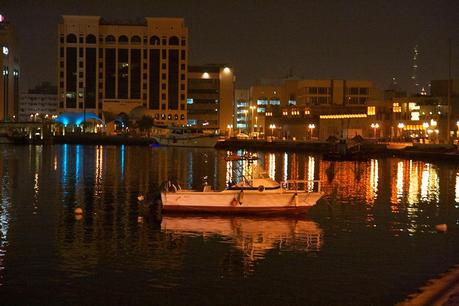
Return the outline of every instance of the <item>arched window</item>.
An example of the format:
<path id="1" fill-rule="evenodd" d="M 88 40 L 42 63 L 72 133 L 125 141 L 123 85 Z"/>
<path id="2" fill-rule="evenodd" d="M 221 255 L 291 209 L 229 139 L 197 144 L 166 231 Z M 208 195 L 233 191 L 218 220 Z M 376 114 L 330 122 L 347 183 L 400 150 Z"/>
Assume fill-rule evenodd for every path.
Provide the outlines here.
<path id="1" fill-rule="evenodd" d="M 124 35 L 122 35 L 118 38 L 118 42 L 121 43 L 128 43 L 128 37 Z"/>
<path id="2" fill-rule="evenodd" d="M 174 116 L 174 120 L 178 120 L 179 116 L 178 118 L 178 114 L 175 114 Z"/>
<path id="3" fill-rule="evenodd" d="M 168 116 L 168 120 L 171 120 L 172 119 L 172 115 L 170 113 Z"/>
<path id="4" fill-rule="evenodd" d="M 96 42 L 96 37 L 92 34 L 90 34 L 86 36 L 86 43 L 89 44 L 95 44 Z"/>
<path id="5" fill-rule="evenodd" d="M 169 38 L 169 45 L 179 45 L 179 41 L 178 37 L 174 36 L 173 36 Z"/>
<path id="6" fill-rule="evenodd" d="M 131 39 L 131 43 L 134 44 L 140 44 L 141 42 L 141 38 L 138 36 L 133 36 Z"/>
<path id="7" fill-rule="evenodd" d="M 180 119 L 183 120 L 185 119 L 185 115 L 183 114 L 181 114 Z"/>
<path id="8" fill-rule="evenodd" d="M 107 37 L 106 35 L 105 42 L 108 43 L 115 43 L 116 40 L 114 36 L 112 35 L 108 35 Z"/>
<path id="9" fill-rule="evenodd" d="M 159 113 L 155 114 L 155 119 L 158 120 L 159 118 L 159 114 L 157 114 Z"/>
<path id="10" fill-rule="evenodd" d="M 152 36 L 150 39 L 150 45 L 158 45 L 160 44 L 160 40 L 159 37 L 155 36 Z"/>
<path id="11" fill-rule="evenodd" d="M 75 43 L 77 42 L 77 38 L 75 34 L 68 34 L 66 39 L 67 43 Z"/>

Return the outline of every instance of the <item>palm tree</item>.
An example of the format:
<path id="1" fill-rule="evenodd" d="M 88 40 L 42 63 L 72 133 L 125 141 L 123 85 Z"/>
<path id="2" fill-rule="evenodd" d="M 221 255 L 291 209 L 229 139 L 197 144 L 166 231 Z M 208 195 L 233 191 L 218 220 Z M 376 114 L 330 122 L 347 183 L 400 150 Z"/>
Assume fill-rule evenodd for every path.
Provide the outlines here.
<path id="1" fill-rule="evenodd" d="M 147 137 L 150 137 L 150 130 L 153 126 L 154 122 L 154 119 L 150 116 L 145 116 L 147 115 L 143 116 L 142 117 L 138 122 L 138 127 L 139 127 L 141 131 L 147 131 Z"/>

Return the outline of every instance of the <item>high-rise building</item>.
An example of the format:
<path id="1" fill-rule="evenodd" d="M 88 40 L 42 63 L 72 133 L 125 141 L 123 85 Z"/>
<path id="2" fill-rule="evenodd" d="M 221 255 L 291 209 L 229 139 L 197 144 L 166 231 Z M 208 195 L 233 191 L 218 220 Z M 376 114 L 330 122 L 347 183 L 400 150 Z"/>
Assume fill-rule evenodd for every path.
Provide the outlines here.
<path id="1" fill-rule="evenodd" d="M 0 46 L 1 50 L 0 59 L 0 67 L 2 68 L 2 72 L 0 76 L 0 121 L 11 121 L 16 120 L 18 116 L 19 94 L 19 76 L 20 72 L 19 65 L 19 61 L 16 49 L 16 45 L 14 35 L 14 27 L 8 22 L 4 16 L 0 15 Z"/>
<path id="2" fill-rule="evenodd" d="M 92 112 L 107 121 L 123 113 L 127 114 L 135 108 L 145 108 L 145 114 L 154 117 L 156 124 L 175 125 L 186 125 L 187 62 L 188 58 L 188 30 L 182 18 L 156 18 L 150 17 L 134 22 L 110 22 L 98 16 L 64 16 L 58 27 L 58 89 L 59 111 Z"/>
<path id="3" fill-rule="evenodd" d="M 229 125 L 233 125 L 234 103 L 234 86 L 235 78 L 233 69 L 224 65 L 212 65 L 194 65 L 188 67 L 188 97 L 187 101 L 188 115 L 188 125 L 216 129 L 221 131 L 225 131 Z"/>

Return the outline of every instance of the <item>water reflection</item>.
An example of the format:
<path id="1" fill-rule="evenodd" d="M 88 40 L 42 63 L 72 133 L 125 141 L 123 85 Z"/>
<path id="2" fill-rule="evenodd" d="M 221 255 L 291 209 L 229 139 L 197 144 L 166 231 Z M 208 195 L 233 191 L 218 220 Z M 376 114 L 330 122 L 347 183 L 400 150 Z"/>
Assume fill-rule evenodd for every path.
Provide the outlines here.
<path id="1" fill-rule="evenodd" d="M 417 265 L 420 253 L 428 257 L 435 252 L 418 252 L 436 248 L 442 259 L 457 260 L 457 252 L 449 256 L 457 242 L 457 232 L 459 216 L 459 166 L 388 158 L 379 160 L 344 162 L 323 161 L 320 156 L 296 153 L 257 153 L 259 159 L 252 163 L 245 161 L 224 161 L 225 152 L 208 149 L 123 147 L 62 145 L 46 147 L 1 147 L 0 173 L 0 285 L 31 275 L 37 291 L 49 285 L 48 276 L 52 273 L 58 289 L 61 284 L 73 285 L 101 278 L 105 281 L 118 280 L 120 275 L 134 275 L 131 282 L 140 277 L 141 288 L 184 288 L 198 269 L 211 282 L 218 277 L 213 272 L 236 279 L 241 275 L 255 277 L 260 268 L 268 269 L 277 262 L 283 267 L 287 266 L 286 257 L 294 256 L 299 269 L 287 275 L 292 282 L 301 283 L 314 267 L 319 267 L 317 277 L 331 283 L 337 271 L 326 267 L 342 266 L 341 259 L 360 258 L 358 245 L 368 252 L 390 249 L 395 255 L 349 265 L 349 280 L 363 270 L 381 272 L 380 262 L 391 268 L 398 252 L 407 255 L 405 265 L 411 265 L 413 271 L 439 266 L 436 260 Z M 325 213 L 311 216 L 312 220 L 283 219 L 164 216 L 162 224 L 138 221 L 139 207 L 136 199 L 139 192 L 152 191 L 164 180 L 174 177 L 184 188 L 202 188 L 202 179 L 205 175 L 214 189 L 224 189 L 228 181 L 240 179 L 257 167 L 276 180 L 291 179 L 320 180 L 330 207 Z M 433 227 L 439 223 L 448 223 L 448 234 L 439 236 Z M 81 207 L 85 213 L 77 220 L 74 213 L 74 207 Z M 5 279 L 4 267 L 10 267 L 10 277 Z M 315 262 L 305 265 L 305 259 L 318 258 Z M 24 257 L 28 263 L 31 256 L 35 256 L 29 265 L 23 265 Z M 121 289 L 114 281 L 106 285 Z M 384 284 L 390 284 L 394 279 L 386 277 Z M 210 269 L 218 265 L 218 273 Z"/>
<path id="2" fill-rule="evenodd" d="M 255 262 L 263 260 L 269 251 L 274 250 L 278 252 L 289 251 L 312 253 L 320 251 L 323 243 L 323 236 L 322 231 L 316 222 L 308 220 L 282 219 L 284 218 L 270 219 L 258 219 L 238 217 L 202 217 L 164 216 L 161 226 L 163 232 L 187 236 L 202 236 L 205 240 L 215 236 L 229 240 L 223 241 L 230 244 L 232 248 L 238 251 L 240 261 L 235 261 L 234 258 L 230 261 L 223 261 L 230 267 L 224 267 L 223 271 L 234 271 L 242 267 L 244 274 L 249 274 L 253 272 Z M 227 252 L 233 256 L 237 256 L 231 250 Z M 239 263 L 235 267 L 234 263 Z"/>

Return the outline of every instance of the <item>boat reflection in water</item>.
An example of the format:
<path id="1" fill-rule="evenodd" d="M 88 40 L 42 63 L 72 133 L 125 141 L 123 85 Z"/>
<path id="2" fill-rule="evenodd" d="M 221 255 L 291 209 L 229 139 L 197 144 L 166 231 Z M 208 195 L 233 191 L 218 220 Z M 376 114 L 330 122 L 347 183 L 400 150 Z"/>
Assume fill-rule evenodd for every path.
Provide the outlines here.
<path id="1" fill-rule="evenodd" d="M 311 254 L 315 254 L 321 249 L 323 242 L 323 235 L 322 230 L 316 222 L 310 220 L 290 218 L 263 218 L 263 219 L 244 217 L 220 217 L 180 216 L 177 215 L 173 216 L 164 216 L 162 221 L 161 228 L 163 232 L 189 236 L 201 236 L 205 239 L 213 237 L 221 237 L 226 242 L 230 242 L 233 246 L 235 251 L 239 251 L 242 257 L 244 272 L 251 272 L 253 269 L 253 265 L 256 261 L 264 259 L 270 250 L 302 252 Z"/>

